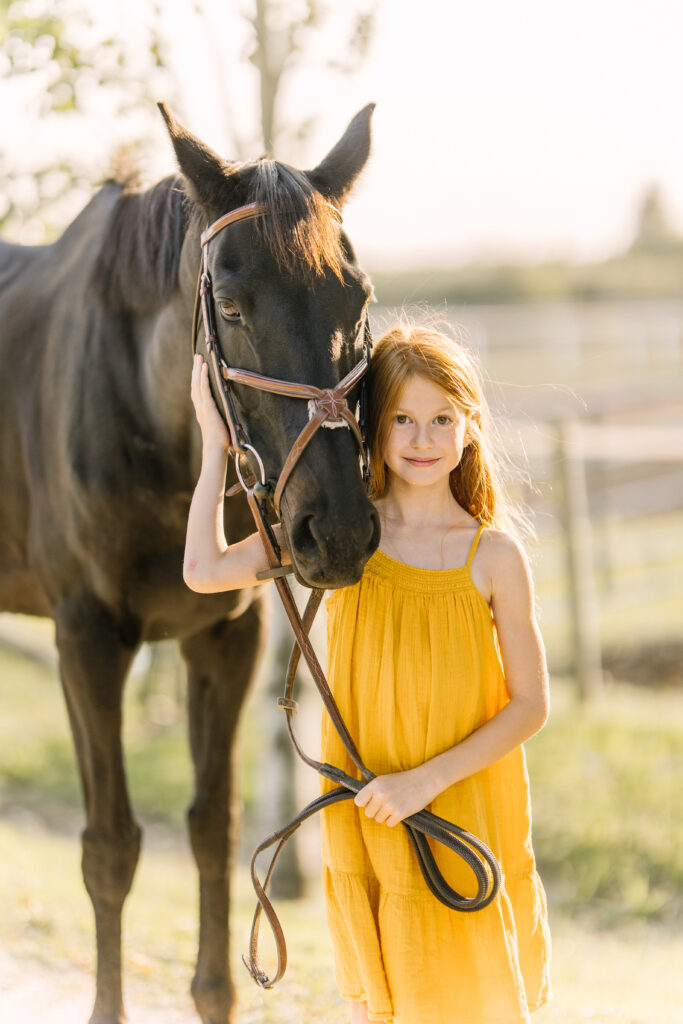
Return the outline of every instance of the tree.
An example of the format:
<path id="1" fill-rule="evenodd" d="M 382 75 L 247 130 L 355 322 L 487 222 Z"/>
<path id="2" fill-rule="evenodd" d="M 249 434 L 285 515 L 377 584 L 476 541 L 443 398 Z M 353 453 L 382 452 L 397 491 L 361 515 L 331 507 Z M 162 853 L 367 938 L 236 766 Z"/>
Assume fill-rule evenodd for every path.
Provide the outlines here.
<path id="1" fill-rule="evenodd" d="M 104 123 L 111 131 L 110 150 L 123 150 L 142 163 L 158 140 L 156 100 L 161 95 L 182 109 L 179 73 L 173 68 L 171 37 L 179 32 L 162 0 L 142 0 L 136 5 L 117 4 L 114 11 L 91 0 L 0 0 L 0 102 L 7 117 L 0 141 L 0 230 L 34 242 L 53 236 L 78 210 L 95 184 L 110 171 L 111 151 L 103 153 L 87 126 Z M 377 0 L 356 0 L 356 4 L 335 5 L 329 0 L 253 0 L 243 13 L 226 13 L 221 0 L 186 0 L 183 16 L 205 24 L 205 41 L 197 59 L 214 64 L 213 100 L 226 105 L 242 94 L 242 81 L 247 75 L 249 89 L 257 98 L 259 127 L 242 139 L 233 124 L 230 157 L 244 159 L 259 151 L 284 152 L 294 163 L 320 112 L 307 111 L 297 121 L 283 116 L 283 95 L 301 70 L 318 80 L 321 73 L 332 77 L 353 73 L 366 57 L 374 24 Z M 225 24 L 232 23 L 234 36 L 247 35 L 243 52 L 226 57 L 225 46 L 214 41 L 225 38 Z M 33 126 L 29 140 L 16 145 L 8 128 L 12 113 Z M 45 152 L 41 140 L 54 138 L 52 152 Z M 222 32 L 211 23 L 221 14 Z M 232 77 L 232 89 L 225 88 L 228 74 Z"/>
<path id="2" fill-rule="evenodd" d="M 683 238 L 674 230 L 661 187 L 657 184 L 652 184 L 646 188 L 642 194 L 638 205 L 637 224 L 634 240 L 632 244 L 632 251 L 645 252 L 670 252 L 674 250 L 680 251 L 683 247 Z"/>
<path id="3" fill-rule="evenodd" d="M 36 146 L 23 146 L 23 152 L 10 151 L 7 137 L 0 137 L 0 179 L 4 184 L 0 200 L 0 227 L 11 233 L 26 232 L 35 239 L 52 233 L 51 217 L 60 222 L 60 203 L 69 196 L 87 194 L 96 178 L 102 176 L 101 156 L 82 144 L 60 153 L 44 153 L 39 140 L 52 134 L 72 137 L 72 130 L 104 116 L 120 127 L 132 113 L 153 105 L 155 87 L 166 70 L 161 39 L 157 29 L 159 6 L 157 0 L 147 0 L 146 15 L 135 33 L 117 32 L 114 24 L 107 25 L 87 0 L 0 0 L 0 75 L 5 86 L 12 82 L 14 103 L 3 102 L 6 113 L 14 106 L 15 117 L 33 124 Z M 129 117 L 130 129 L 119 138 L 119 146 L 142 149 L 140 130 L 134 117 Z M 103 113 L 102 100 L 105 95 L 107 102 Z"/>
<path id="4" fill-rule="evenodd" d="M 366 58 L 373 32 L 377 6 L 376 0 L 366 0 L 365 5 L 355 10 L 352 5 L 344 5 L 343 17 L 325 0 L 254 0 L 253 13 L 245 15 L 253 30 L 253 48 L 248 58 L 258 68 L 262 136 L 266 151 L 272 153 L 285 134 L 300 141 L 310 134 L 315 118 L 308 117 L 295 126 L 283 124 L 278 114 L 278 102 L 281 97 L 283 81 L 296 67 L 313 42 L 321 45 L 321 31 L 326 25 L 335 41 L 331 52 L 323 55 L 320 64 L 328 71 L 344 75 L 357 71 Z"/>

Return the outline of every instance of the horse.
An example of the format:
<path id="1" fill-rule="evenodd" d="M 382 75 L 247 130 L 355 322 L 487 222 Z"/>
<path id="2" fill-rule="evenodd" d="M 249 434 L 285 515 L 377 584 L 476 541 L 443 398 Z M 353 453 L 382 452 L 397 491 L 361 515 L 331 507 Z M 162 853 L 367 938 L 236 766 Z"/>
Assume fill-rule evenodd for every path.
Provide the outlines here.
<path id="1" fill-rule="evenodd" d="M 254 202 L 265 214 L 230 225 L 212 240 L 208 255 L 220 345 L 231 364 L 260 374 L 330 389 L 361 359 L 370 287 L 338 216 L 369 156 L 372 104 L 360 111 L 322 161 L 306 172 L 264 157 L 246 164 L 223 160 L 161 106 L 180 171 L 145 189 L 108 180 L 55 243 L 35 248 L 0 242 L 0 350 L 4 371 L 0 384 L 0 610 L 54 618 L 60 674 L 83 792 L 82 874 L 94 911 L 97 955 L 96 992 L 90 1024 L 120 1024 L 124 1017 L 121 972 L 121 913 L 139 858 L 142 836 L 127 793 L 121 737 L 121 701 L 127 671 L 142 642 L 176 637 L 187 668 L 189 737 L 196 784 L 186 819 L 199 879 L 200 931 L 192 994 L 202 1024 L 224 1024 L 231 1019 L 234 989 L 228 966 L 228 942 L 234 742 L 241 708 L 264 641 L 262 589 L 209 595 L 194 593 L 183 583 L 182 566 L 187 514 L 201 459 L 201 439 L 189 396 L 192 355 L 191 335 L 203 230 L 227 212 Z M 350 430 L 318 430 L 290 473 L 278 507 L 296 578 L 307 587 L 334 588 L 355 583 L 379 541 L 379 525 L 361 476 L 357 446 Z M 306 402 L 234 384 L 232 400 L 269 477 L 276 479 L 307 419 Z M 244 497 L 234 497 L 225 518 L 230 543 L 254 531 Z"/>

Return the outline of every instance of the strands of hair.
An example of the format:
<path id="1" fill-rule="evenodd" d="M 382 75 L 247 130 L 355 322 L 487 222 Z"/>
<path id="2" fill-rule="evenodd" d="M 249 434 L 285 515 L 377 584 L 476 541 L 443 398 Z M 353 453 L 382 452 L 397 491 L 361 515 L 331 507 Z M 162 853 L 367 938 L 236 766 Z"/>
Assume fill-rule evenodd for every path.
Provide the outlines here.
<path id="1" fill-rule="evenodd" d="M 263 158 L 254 165 L 254 173 L 250 186 L 249 201 L 264 205 L 267 215 L 255 222 L 259 233 L 281 269 L 291 273 L 302 270 L 319 277 L 329 268 L 341 281 L 341 253 L 339 220 L 334 211 L 313 187 L 305 174 L 289 166 Z"/>
<path id="2" fill-rule="evenodd" d="M 190 220 L 191 202 L 184 191 L 183 178 L 170 175 L 151 188 L 141 192 L 134 187 L 124 186 L 114 208 L 108 230 L 93 268 L 92 283 L 104 305 L 113 312 L 150 313 L 162 306 L 168 299 L 175 285 L 183 240 Z"/>

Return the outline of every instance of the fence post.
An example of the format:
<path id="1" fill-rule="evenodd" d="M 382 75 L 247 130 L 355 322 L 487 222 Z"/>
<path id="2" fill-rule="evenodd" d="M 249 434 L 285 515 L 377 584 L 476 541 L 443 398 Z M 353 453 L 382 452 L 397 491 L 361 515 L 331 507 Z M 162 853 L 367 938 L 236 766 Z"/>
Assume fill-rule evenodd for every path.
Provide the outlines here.
<path id="1" fill-rule="evenodd" d="M 603 683 L 598 604 L 596 594 L 591 532 L 585 466 L 580 423 L 572 420 L 560 422 L 558 460 L 562 480 L 564 533 L 569 577 L 574 660 L 574 667 L 581 700 L 587 701 L 601 696 Z"/>

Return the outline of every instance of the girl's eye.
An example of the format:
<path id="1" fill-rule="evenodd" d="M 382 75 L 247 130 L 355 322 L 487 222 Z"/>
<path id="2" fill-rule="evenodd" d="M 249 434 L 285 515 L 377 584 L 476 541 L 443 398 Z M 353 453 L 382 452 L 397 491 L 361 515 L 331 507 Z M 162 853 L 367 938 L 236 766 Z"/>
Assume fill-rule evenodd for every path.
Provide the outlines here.
<path id="1" fill-rule="evenodd" d="M 397 414 L 394 421 L 398 424 L 404 424 L 408 422 L 408 416 L 405 414 Z"/>
<path id="2" fill-rule="evenodd" d="M 448 425 L 451 421 L 450 417 L 446 414 L 443 414 L 436 417 L 436 421 L 437 425 Z"/>
<path id="3" fill-rule="evenodd" d="M 218 301 L 218 307 L 223 318 L 230 322 L 239 322 L 241 318 L 241 315 L 239 310 L 235 303 L 230 299 Z"/>

